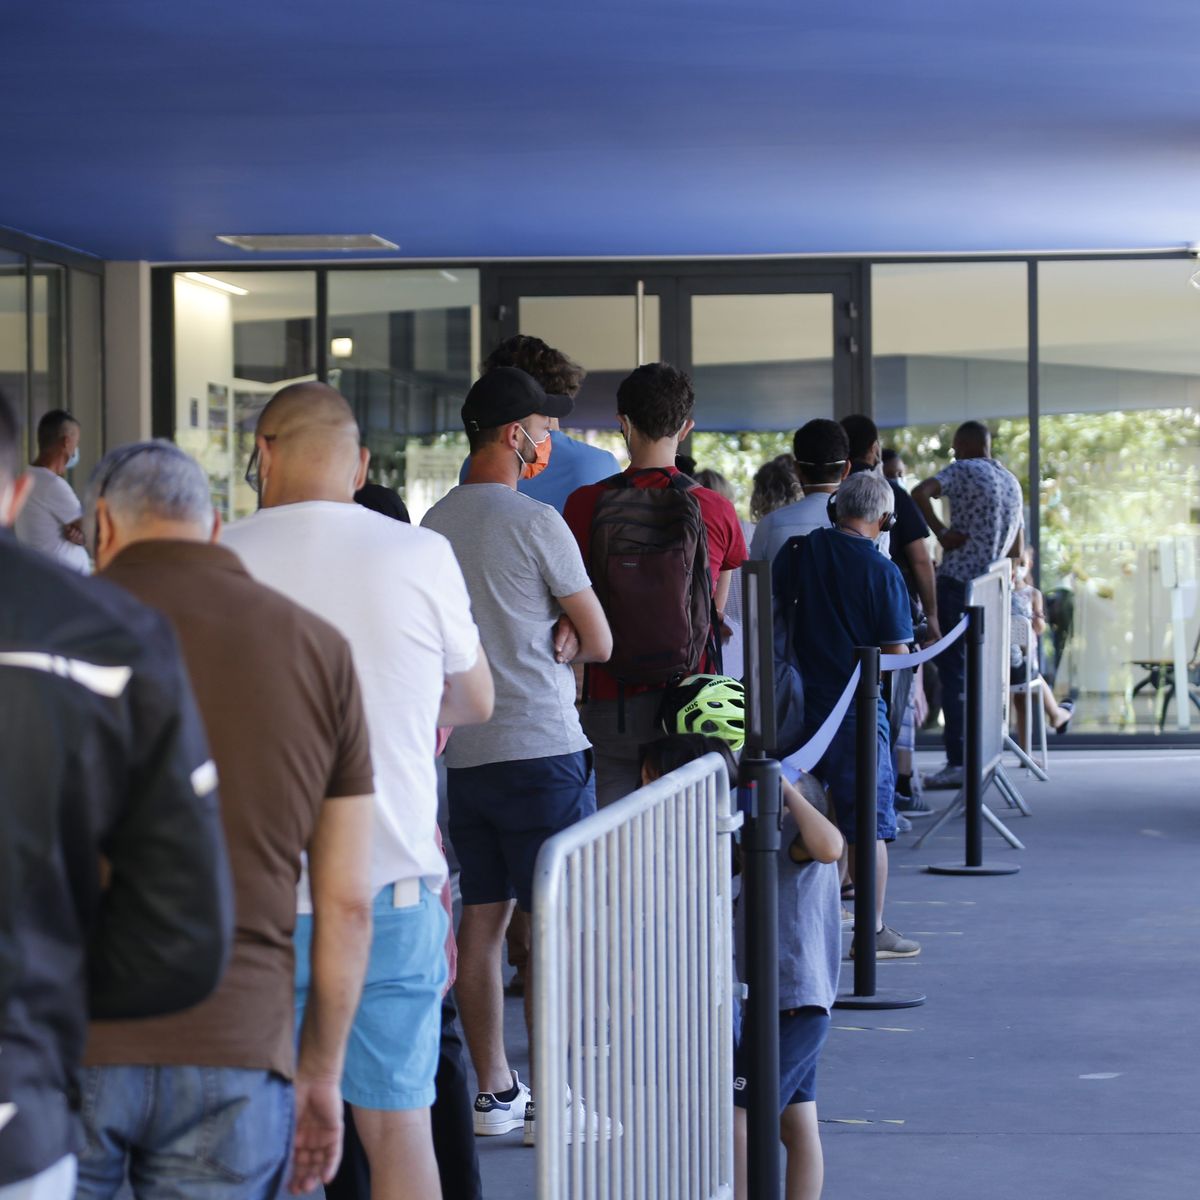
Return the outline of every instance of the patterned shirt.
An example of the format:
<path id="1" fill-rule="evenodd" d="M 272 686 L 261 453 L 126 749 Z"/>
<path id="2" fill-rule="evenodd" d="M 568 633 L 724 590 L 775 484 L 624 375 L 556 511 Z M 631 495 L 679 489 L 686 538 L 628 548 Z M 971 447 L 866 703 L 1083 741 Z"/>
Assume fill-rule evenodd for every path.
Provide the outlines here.
<path id="1" fill-rule="evenodd" d="M 936 476 L 943 497 L 950 501 L 951 528 L 967 535 L 967 540 L 959 549 L 945 550 L 939 570 L 941 574 L 964 583 L 986 572 L 992 562 L 1006 555 L 1023 523 L 1021 487 L 1015 476 L 993 459 L 980 457 L 955 460 Z"/>

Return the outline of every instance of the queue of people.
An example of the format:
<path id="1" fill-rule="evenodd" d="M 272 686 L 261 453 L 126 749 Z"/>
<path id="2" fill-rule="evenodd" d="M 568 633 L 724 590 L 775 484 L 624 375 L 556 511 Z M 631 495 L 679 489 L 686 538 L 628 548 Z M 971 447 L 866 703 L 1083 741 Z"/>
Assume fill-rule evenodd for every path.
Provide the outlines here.
<path id="1" fill-rule="evenodd" d="M 563 434 L 584 370 L 537 338 L 518 337 L 498 346 L 462 406 L 470 453 L 460 482 L 413 527 L 395 494 L 375 495 L 353 410 L 336 390 L 318 382 L 283 387 L 260 412 L 247 479 L 260 510 L 223 530 L 200 465 L 167 441 L 113 449 L 95 469 L 81 506 L 65 479 L 80 433 L 69 413 L 49 413 L 39 426 L 35 465 L 20 470 L 21 433 L 9 404 L 0 401 L 0 789 L 0 1200 L 157 1195 L 267 1197 L 328 1185 L 330 1195 L 392 1198 L 479 1195 L 473 1137 L 514 1134 L 536 1143 L 536 1084 L 513 1071 L 503 1036 L 502 943 L 522 969 L 527 1025 L 533 1028 L 528 930 L 535 857 L 545 839 L 706 749 L 720 748 L 735 773 L 745 709 L 725 666 L 734 574 L 750 556 L 771 561 L 777 656 L 791 672 L 805 741 L 834 709 L 860 644 L 903 655 L 953 623 L 977 563 L 1020 550 L 1020 491 L 971 421 L 955 435 L 956 462 L 908 496 L 868 417 L 810 421 L 795 433 L 793 455 L 764 465 L 756 475 L 751 540 L 714 472 L 698 481 L 675 464 L 695 422 L 690 380 L 667 363 L 641 365 L 620 384 L 615 407 L 630 467 Z M 813 773 L 789 780 L 781 891 L 781 1136 L 789 1151 L 788 1198 L 810 1200 L 822 1191 L 815 1083 L 854 882 L 846 848 L 864 835 L 878 844 L 876 943 L 850 952 L 911 958 L 921 946 L 884 923 L 888 845 L 904 818 L 927 812 L 910 760 L 917 690 L 903 671 L 877 715 L 878 792 L 875 830 L 854 828 L 856 714 L 851 709 Z M 436 756 L 445 750 L 450 839 L 460 866 L 462 917 L 454 934 L 437 815 Z M 948 765 L 931 786 L 961 773 L 961 668 L 945 667 Z M 470 1112 L 448 994 L 452 983 L 478 1088 Z M 545 1097 L 571 1105 L 576 1137 L 594 1126 L 583 1098 Z M 931 528 L 946 552 L 935 576 L 925 540 Z M 948 497 L 954 524 L 943 526 L 930 502 Z M 739 1195 L 744 1195 L 744 1123 L 739 1123 Z M 339 1175 L 347 1119 L 354 1153 Z"/>

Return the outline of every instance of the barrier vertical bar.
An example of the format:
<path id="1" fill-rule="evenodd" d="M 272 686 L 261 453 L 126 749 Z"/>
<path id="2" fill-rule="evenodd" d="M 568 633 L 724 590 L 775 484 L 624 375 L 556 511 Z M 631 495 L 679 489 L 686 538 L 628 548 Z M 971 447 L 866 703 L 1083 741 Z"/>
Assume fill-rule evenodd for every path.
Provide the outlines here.
<path id="1" fill-rule="evenodd" d="M 747 815 L 743 838 L 743 863 L 746 961 L 744 974 L 749 991 L 743 1025 L 743 1038 L 747 1040 L 752 1071 L 747 1094 L 749 1194 L 757 1200 L 778 1200 L 780 1193 L 779 1146 L 778 947 L 778 856 L 780 845 L 781 775 L 779 763 L 757 758 L 740 764 L 740 803 Z"/>
<path id="2" fill-rule="evenodd" d="M 1019 864 L 984 865 L 982 842 L 984 812 L 982 796 L 986 786 L 983 743 L 986 706 L 984 697 L 985 673 L 984 665 L 985 611 L 982 606 L 967 607 L 968 625 L 965 637 L 966 644 L 964 757 L 965 847 L 965 864 L 954 863 L 931 865 L 927 869 L 930 873 L 958 875 L 997 875 L 1018 873 Z"/>
<path id="3" fill-rule="evenodd" d="M 877 880 L 877 856 L 878 724 L 878 701 L 880 697 L 880 649 L 876 646 L 855 648 L 860 671 L 855 700 L 855 813 L 856 841 L 853 848 L 855 909 L 853 991 L 839 993 L 834 1007 L 854 1009 L 886 1009 L 916 1007 L 927 999 L 923 994 L 892 991 L 879 992 L 876 986 Z"/>
<path id="4" fill-rule="evenodd" d="M 779 763 L 766 759 L 765 750 L 774 743 L 773 648 L 769 563 L 752 561 L 743 565 L 744 648 L 746 709 L 746 741 L 739 771 L 739 806 L 746 815 L 742 839 L 746 961 L 738 966 L 749 991 L 741 1032 L 752 1065 L 747 1096 L 747 1156 L 749 1193 L 757 1200 L 778 1200 L 781 1194 L 779 1160 L 778 933 L 778 863 L 781 811 L 781 769 Z"/>

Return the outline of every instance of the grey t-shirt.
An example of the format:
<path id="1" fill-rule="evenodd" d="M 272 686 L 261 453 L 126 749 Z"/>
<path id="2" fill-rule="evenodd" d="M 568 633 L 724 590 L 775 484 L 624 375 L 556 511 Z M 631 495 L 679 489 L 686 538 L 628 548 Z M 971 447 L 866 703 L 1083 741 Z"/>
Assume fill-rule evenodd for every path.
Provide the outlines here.
<path id="1" fill-rule="evenodd" d="M 779 934 L 779 1005 L 781 1010 L 810 1006 L 831 1009 L 837 994 L 842 947 L 839 871 L 837 863 L 793 862 L 788 851 L 799 830 L 790 813 L 784 812 L 778 870 Z M 739 978 L 745 980 L 745 895 L 739 899 L 735 929 Z"/>
<path id="2" fill-rule="evenodd" d="M 496 698 L 493 718 L 486 724 L 455 729 L 446 749 L 446 766 L 454 768 L 575 753 L 590 747 L 577 716 L 574 672 L 569 665 L 555 662 L 552 629 L 562 611 L 556 599 L 591 587 L 576 540 L 557 511 L 502 484 L 464 484 L 455 488 L 427 512 L 421 524 L 443 535 L 451 543 L 465 578 L 474 616 L 494 679 Z"/>

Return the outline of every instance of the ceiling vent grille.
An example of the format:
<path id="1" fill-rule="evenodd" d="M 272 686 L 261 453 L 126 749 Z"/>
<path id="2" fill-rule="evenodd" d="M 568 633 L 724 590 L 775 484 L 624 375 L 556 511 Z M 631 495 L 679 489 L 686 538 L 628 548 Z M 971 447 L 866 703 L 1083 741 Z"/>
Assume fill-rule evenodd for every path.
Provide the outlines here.
<path id="1" fill-rule="evenodd" d="M 317 252 L 340 251 L 349 252 L 366 251 L 399 250 L 399 245 L 374 234 L 258 234 L 254 235 L 217 235 L 217 241 L 250 252 Z"/>

